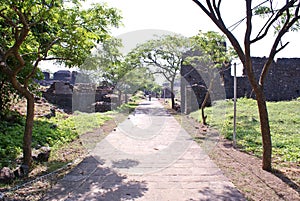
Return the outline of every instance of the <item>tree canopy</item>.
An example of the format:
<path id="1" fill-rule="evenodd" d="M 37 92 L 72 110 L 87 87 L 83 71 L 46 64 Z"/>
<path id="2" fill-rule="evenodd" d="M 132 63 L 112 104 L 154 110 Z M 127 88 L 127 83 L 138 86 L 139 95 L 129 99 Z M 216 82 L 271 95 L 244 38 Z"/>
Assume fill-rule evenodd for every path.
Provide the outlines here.
<path id="1" fill-rule="evenodd" d="M 152 68 L 152 73 L 162 74 L 169 83 L 170 83 L 172 95 L 172 109 L 175 105 L 174 94 L 174 81 L 180 70 L 183 57 L 183 54 L 190 48 L 189 43 L 189 39 L 180 35 L 173 34 L 175 35 L 164 35 L 148 41 L 137 46 L 131 53 L 133 60 L 143 66 Z"/>
<path id="2" fill-rule="evenodd" d="M 33 79 L 37 74 L 40 61 L 45 60 L 54 60 L 63 63 L 67 66 L 80 66 L 91 52 L 91 50 L 96 44 L 109 38 L 109 28 L 113 26 L 118 26 L 121 18 L 117 10 L 109 7 L 105 4 L 93 4 L 91 8 L 84 10 L 81 6 L 81 1 L 76 1 L 67 2 L 60 0 L 30 0 L 26 1 L 20 0 L 2 0 L 0 7 L 0 70 L 6 76 L 7 82 L 11 84 L 15 91 L 27 99 L 27 110 L 26 123 L 24 135 L 24 145 L 23 149 L 24 163 L 27 167 L 31 165 L 31 144 L 34 110 L 34 91 L 32 91 Z"/>

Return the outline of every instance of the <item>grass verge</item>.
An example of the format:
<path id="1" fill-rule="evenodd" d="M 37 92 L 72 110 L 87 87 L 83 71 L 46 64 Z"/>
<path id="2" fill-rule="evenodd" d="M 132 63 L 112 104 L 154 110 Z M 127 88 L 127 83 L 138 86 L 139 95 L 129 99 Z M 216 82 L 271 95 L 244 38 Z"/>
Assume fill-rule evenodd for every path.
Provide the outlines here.
<path id="1" fill-rule="evenodd" d="M 300 168 L 300 102 L 299 100 L 295 100 L 291 101 L 269 102 L 267 104 L 269 115 L 269 120 L 271 131 L 273 150 L 272 156 L 273 162 L 273 166 L 277 169 L 292 168 L 290 167 Z M 260 131 L 260 126 L 256 101 L 251 99 L 241 98 L 237 100 L 237 129 L 236 133 L 237 145 L 240 150 L 247 152 L 261 158 L 262 154 L 262 141 Z M 218 101 L 211 107 L 206 109 L 209 125 L 215 128 L 227 139 L 232 140 L 233 132 L 233 101 Z M 189 115 L 196 119 L 200 116 L 198 111 Z M 300 178 L 296 179 L 298 184 L 300 182 Z"/>

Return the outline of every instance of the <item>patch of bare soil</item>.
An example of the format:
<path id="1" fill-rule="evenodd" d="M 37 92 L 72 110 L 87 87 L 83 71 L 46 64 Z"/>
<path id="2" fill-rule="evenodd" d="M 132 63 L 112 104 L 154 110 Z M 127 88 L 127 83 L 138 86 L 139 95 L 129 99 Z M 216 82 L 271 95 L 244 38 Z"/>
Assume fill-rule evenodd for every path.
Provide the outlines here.
<path id="1" fill-rule="evenodd" d="M 299 184 L 297 184 L 289 178 L 289 176 L 279 172 L 272 173 L 264 171 L 261 167 L 262 161 L 258 158 L 242 152 L 232 147 L 232 143 L 229 141 L 221 138 L 216 146 L 210 154 L 211 159 L 215 162 L 224 173 L 246 197 L 250 200 L 274 200 L 272 201 L 283 200 L 292 201 L 300 200 L 300 189 Z M 297 176 L 300 176 L 299 172 Z"/>

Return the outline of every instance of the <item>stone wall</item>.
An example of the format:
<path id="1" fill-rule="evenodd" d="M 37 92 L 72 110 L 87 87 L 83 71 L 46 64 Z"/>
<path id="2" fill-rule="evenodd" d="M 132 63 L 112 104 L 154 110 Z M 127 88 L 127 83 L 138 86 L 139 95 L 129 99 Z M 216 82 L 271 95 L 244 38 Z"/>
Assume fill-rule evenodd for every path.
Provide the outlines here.
<path id="1" fill-rule="evenodd" d="M 265 81 L 264 88 L 267 101 L 276 101 L 291 100 L 300 97 L 300 58 L 281 58 L 272 63 Z M 255 98 L 253 93 L 249 82 L 247 77 L 242 77 L 237 79 L 237 97 L 251 97 Z M 233 78 L 230 74 L 230 70 L 224 74 L 225 85 L 226 91 L 226 98 L 233 98 Z M 258 79 L 266 58 L 254 57 L 253 60 L 253 67 L 255 74 L 256 78 Z"/>
<path id="2" fill-rule="evenodd" d="M 87 112 L 105 112 L 111 110 L 111 106 L 112 102 L 111 97 L 107 96 L 112 94 L 114 90 L 110 87 L 102 86 L 97 87 L 95 84 L 83 83 L 78 83 L 73 86 L 69 82 L 57 81 L 52 84 L 47 90 L 48 91 L 43 92 L 43 97 L 51 103 L 56 105 L 60 108 L 69 113 L 76 111 Z"/>
<path id="3" fill-rule="evenodd" d="M 265 81 L 264 88 L 267 101 L 276 101 L 291 100 L 300 97 L 300 58 L 281 58 L 276 60 L 278 61 L 272 63 Z M 181 74 L 182 78 L 181 83 L 181 107 L 185 113 L 189 113 L 198 109 L 203 100 L 206 90 L 198 86 L 204 86 L 207 88 L 211 76 L 202 72 L 194 66 L 188 65 L 182 65 L 181 70 Z M 210 97 L 212 101 L 226 98 L 228 99 L 232 99 L 234 95 L 233 83 L 235 79 L 231 75 L 231 66 L 227 67 L 224 67 L 222 71 L 215 78 L 213 92 Z M 237 77 L 237 97 L 248 97 L 255 98 L 255 97 L 247 77 Z M 253 68 L 256 79 L 258 79 L 266 58 L 254 57 L 253 60 Z M 223 98 L 222 93 L 224 94 L 224 98 Z"/>
<path id="4" fill-rule="evenodd" d="M 209 67 L 213 64 L 209 63 L 198 62 L 192 65 L 182 65 L 180 73 L 181 75 L 181 111 L 187 114 L 200 108 L 205 98 L 206 93 L 209 92 L 209 96 L 205 106 L 210 106 L 213 101 L 222 99 L 226 99 L 225 92 L 223 76 L 219 69 L 212 69 Z"/>
<path id="5" fill-rule="evenodd" d="M 56 71 L 53 75 L 53 79 L 50 78 L 50 73 L 48 72 L 43 72 L 44 76 L 44 78 L 43 80 L 39 80 L 37 81 L 40 85 L 45 86 L 49 86 L 55 82 L 61 81 L 64 82 L 71 83 L 73 85 L 75 84 L 76 78 L 76 77 L 80 75 L 77 71 L 72 71 L 72 72 L 68 70 L 58 70 L 60 71 Z"/>

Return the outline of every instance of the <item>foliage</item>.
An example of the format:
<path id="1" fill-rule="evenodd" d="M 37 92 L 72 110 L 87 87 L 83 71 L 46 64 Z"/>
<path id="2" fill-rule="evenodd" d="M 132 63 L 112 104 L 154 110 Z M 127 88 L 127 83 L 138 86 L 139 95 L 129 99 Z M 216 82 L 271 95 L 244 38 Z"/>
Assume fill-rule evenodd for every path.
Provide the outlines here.
<path id="1" fill-rule="evenodd" d="M 283 5 L 277 2 L 276 4 L 274 1 L 267 1 L 262 4 L 261 5 L 254 8 L 254 14 L 259 16 L 265 19 L 268 19 L 277 18 L 272 25 L 275 31 L 274 34 L 275 34 L 282 29 L 285 22 L 289 21 L 289 18 L 293 17 L 291 18 L 297 17 L 298 13 L 297 14 L 297 6 L 292 6 L 290 5 L 295 3 L 291 1 L 287 4 L 286 8 L 288 12 L 278 13 L 276 13 L 280 10 L 280 6 L 282 6 Z M 300 28 L 300 22 L 296 21 L 291 27 L 290 30 L 293 31 L 298 31 Z M 280 17 L 277 16 L 280 15 Z"/>
<path id="2" fill-rule="evenodd" d="M 199 30 L 199 33 L 191 38 L 192 50 L 196 51 L 196 55 L 188 56 L 184 62 L 191 63 L 192 66 L 200 73 L 204 80 L 206 80 L 206 85 L 201 85 L 206 89 L 206 93 L 200 107 L 201 111 L 202 124 L 206 125 L 207 123 L 206 121 L 207 115 L 205 115 L 205 108 L 210 97 L 210 93 L 212 95 L 214 86 L 213 85 L 217 76 L 221 76 L 222 72 L 229 64 L 233 57 L 232 48 L 227 48 L 225 36 L 221 35 L 218 33 L 213 31 L 209 31 L 205 33 Z"/>
<path id="3" fill-rule="evenodd" d="M 154 72 L 162 74 L 166 79 L 170 82 L 175 78 L 180 69 L 182 59 L 184 54 L 189 48 L 189 40 L 183 36 L 177 35 L 165 35 L 155 39 L 149 40 L 142 44 L 138 45 L 135 50 L 138 58 L 141 65 L 149 67 L 150 66 L 155 66 Z"/>
<path id="4" fill-rule="evenodd" d="M 123 47 L 122 40 L 112 37 L 97 45 L 97 46 L 93 51 L 92 55 L 85 62 L 80 68 L 82 70 L 87 70 L 92 77 L 93 77 L 95 81 L 105 81 L 111 85 L 115 86 L 118 81 L 126 74 L 129 69 L 127 69 L 123 62 L 124 60 L 124 56 L 119 49 Z M 101 78 L 101 80 L 98 79 Z"/>
<path id="5" fill-rule="evenodd" d="M 137 91 L 142 90 L 152 90 L 155 85 L 155 80 L 153 75 L 147 68 L 141 67 L 133 69 L 125 74 L 118 82 L 115 87 L 119 91 L 126 94 L 135 94 Z"/>
<path id="6" fill-rule="evenodd" d="M 0 67 L 1 73 L 5 74 L 15 90 L 27 99 L 27 111 L 23 142 L 23 159 L 24 165 L 31 166 L 31 147 L 34 111 L 34 93 L 35 95 L 34 79 L 38 74 L 38 66 L 41 60 L 54 60 L 63 63 L 67 66 L 77 66 L 81 65 L 90 53 L 90 50 L 98 43 L 109 37 L 108 30 L 110 26 L 118 26 L 120 18 L 120 16 L 116 10 L 108 7 L 104 4 L 94 4 L 93 7 L 85 10 L 81 8 L 80 1 L 75 1 L 67 2 L 59 0 L 40 0 L 36 1 L 8 0 L 2 0 L 0 7 Z"/>
<path id="7" fill-rule="evenodd" d="M 62 145 L 72 141 L 80 136 L 80 135 L 93 130 L 104 124 L 103 123 L 111 118 L 110 116 L 105 114 L 99 113 L 91 113 L 91 114 L 76 112 L 75 115 L 69 116 L 59 113 L 54 117 L 50 119 L 45 118 L 41 118 L 35 119 L 33 130 L 33 140 L 32 144 L 33 148 L 37 148 L 43 146 L 58 147 Z M 0 121 L 0 168 L 4 166 L 13 166 L 16 158 L 21 154 L 22 150 L 22 135 L 24 131 L 25 117 L 17 115 L 14 122 Z"/>
<path id="8" fill-rule="evenodd" d="M 300 150 L 299 146 L 300 142 L 300 102 L 296 100 L 292 101 L 272 102 L 267 103 L 269 109 L 270 119 L 270 123 L 273 145 L 273 161 L 276 163 L 292 162 L 300 164 Z M 260 125 L 258 120 L 257 105 L 255 100 L 243 98 L 237 100 L 237 146 L 243 150 L 256 156 L 261 157 L 262 153 L 262 141 L 260 133 Z M 220 114 L 226 107 L 226 115 L 210 115 L 208 119 L 209 124 L 219 130 L 225 138 L 232 140 L 233 130 L 233 101 L 219 101 L 212 107 L 207 109 L 210 114 Z M 197 112 L 192 114 L 195 119 Z"/>
<path id="9" fill-rule="evenodd" d="M 155 74 L 160 74 L 164 76 L 166 80 L 170 83 L 172 94 L 173 94 L 172 99 L 172 108 L 175 104 L 174 97 L 174 81 L 180 70 L 181 64 L 183 58 L 183 54 L 190 48 L 189 43 L 189 39 L 179 35 L 173 34 L 175 35 L 166 35 L 149 40 L 139 45 L 128 54 L 131 56 L 131 61 L 137 65 L 147 67 Z"/>
<path id="10" fill-rule="evenodd" d="M 3 75 L 5 74 L 0 74 L 0 95 L 1 93 L 0 100 L 0 119 L 1 119 L 5 118 L 7 112 L 9 112 L 9 109 L 13 102 L 13 100 L 17 98 L 17 96 L 14 89 L 11 84 L 7 81 L 7 76 Z"/>
<path id="11" fill-rule="evenodd" d="M 221 35 L 217 32 L 211 31 L 209 31 L 205 33 L 200 30 L 198 34 L 195 36 L 191 37 L 192 50 L 201 51 L 199 56 L 194 56 L 190 59 L 195 59 L 205 63 L 209 63 L 213 64 L 209 67 L 211 68 L 220 68 L 229 63 L 232 59 L 233 55 L 233 51 L 231 47 L 227 49 L 226 40 L 225 36 Z"/>
<path id="12" fill-rule="evenodd" d="M 23 97 L 22 94 L 18 93 L 11 84 L 7 75 L 1 73 L 0 76 L 0 95 L 1 93 L 0 102 L 0 119 L 4 117 L 5 120 L 7 113 L 11 112 L 9 110 L 12 104 L 16 101 Z M 39 91 L 38 90 L 38 84 L 34 81 L 43 79 L 43 73 L 39 70 L 37 70 L 37 72 L 35 76 L 30 81 L 30 89 L 36 96 L 40 96 L 41 95 Z M 20 73 L 20 77 L 24 78 L 26 74 L 27 74 L 29 69 L 28 68 L 24 68 Z M 24 79 L 20 79 L 20 82 L 24 83 Z"/>

